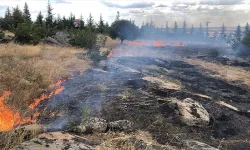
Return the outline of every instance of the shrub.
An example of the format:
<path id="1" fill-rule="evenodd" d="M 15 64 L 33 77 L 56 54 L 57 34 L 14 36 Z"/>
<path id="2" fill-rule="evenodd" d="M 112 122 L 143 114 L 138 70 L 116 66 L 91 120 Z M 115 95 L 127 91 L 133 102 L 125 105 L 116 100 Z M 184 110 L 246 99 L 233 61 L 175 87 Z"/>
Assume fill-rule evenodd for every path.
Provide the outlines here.
<path id="1" fill-rule="evenodd" d="M 5 36 L 4 32 L 0 31 L 0 39 L 3 39 Z"/>
<path id="2" fill-rule="evenodd" d="M 36 26 L 33 25 L 29 23 L 21 23 L 23 24 L 19 24 L 16 30 L 15 37 L 15 42 L 19 43 L 20 44 L 32 44 L 34 45 L 39 44 L 39 43 L 41 39 L 41 34 L 40 36 L 38 32 L 37 34 L 37 30 Z"/>
<path id="3" fill-rule="evenodd" d="M 97 39 L 97 35 L 93 32 L 92 32 L 89 30 L 77 30 L 73 31 L 73 34 L 71 39 L 70 42 L 71 45 L 83 48 L 92 49 L 96 46 Z"/>

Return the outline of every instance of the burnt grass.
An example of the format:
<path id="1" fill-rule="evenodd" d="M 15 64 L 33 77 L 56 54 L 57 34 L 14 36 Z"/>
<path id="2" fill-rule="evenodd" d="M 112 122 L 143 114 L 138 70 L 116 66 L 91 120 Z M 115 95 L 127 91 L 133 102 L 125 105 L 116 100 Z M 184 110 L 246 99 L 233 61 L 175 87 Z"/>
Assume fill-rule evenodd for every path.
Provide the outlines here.
<path id="1" fill-rule="evenodd" d="M 117 57 L 108 60 L 78 76 L 64 83 L 65 91 L 49 100 L 43 102 L 40 107 L 44 112 L 40 119 L 40 123 L 50 124 L 50 130 L 59 130 L 66 129 L 71 125 L 80 122 L 85 111 L 90 116 L 100 117 L 109 121 L 113 121 L 126 119 L 134 122 L 136 129 L 144 130 L 150 132 L 155 140 L 162 144 L 167 144 L 179 147 L 183 147 L 183 140 L 188 140 L 193 139 L 221 149 L 250 149 L 250 143 L 248 142 L 250 135 L 250 114 L 246 112 L 250 107 L 249 98 L 250 100 L 250 91 L 244 86 L 236 85 L 217 78 L 213 78 L 203 74 L 203 71 L 196 66 L 191 65 L 179 60 L 148 57 Z M 170 106 L 168 100 L 173 98 L 183 100 L 186 98 L 191 98 L 201 103 L 207 110 L 211 117 L 210 125 L 204 128 L 187 126 L 181 123 L 176 116 L 176 111 Z M 160 89 L 141 78 L 146 76 L 163 76 L 174 80 L 178 80 L 182 85 L 181 90 L 165 89 Z M 194 57 L 195 51 L 201 51 L 200 48 L 182 51 L 185 48 L 168 48 L 152 49 L 163 55 L 167 53 L 172 49 L 173 55 L 182 55 L 186 57 L 190 56 Z M 241 112 L 237 112 L 216 103 L 219 99 L 238 108 Z M 56 117 L 50 118 L 47 112 L 56 112 Z M 200 96 L 196 94 L 202 94 L 211 97 L 211 99 Z M 204 54 L 209 54 L 205 50 Z M 153 68 L 147 66 L 157 66 Z"/>

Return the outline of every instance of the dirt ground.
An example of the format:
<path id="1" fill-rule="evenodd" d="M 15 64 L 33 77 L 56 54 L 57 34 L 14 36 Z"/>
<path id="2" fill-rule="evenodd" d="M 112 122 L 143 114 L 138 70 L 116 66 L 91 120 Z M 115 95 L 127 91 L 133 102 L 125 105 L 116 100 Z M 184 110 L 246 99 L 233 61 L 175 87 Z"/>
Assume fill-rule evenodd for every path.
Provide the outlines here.
<path id="1" fill-rule="evenodd" d="M 47 101 L 42 102 L 40 109 L 46 110 L 40 118 L 41 123 L 49 124 L 51 130 L 59 130 L 67 128 L 70 123 L 75 123 L 81 120 L 83 109 L 88 109 L 89 115 L 103 118 L 109 121 L 126 119 L 135 122 L 136 129 L 149 132 L 158 143 L 183 148 L 183 140 L 191 139 L 199 141 L 221 149 L 230 150 L 250 149 L 250 143 L 248 142 L 250 135 L 250 105 L 249 101 L 250 95 L 248 82 L 250 75 L 249 69 L 247 67 L 250 62 L 230 59 L 221 56 L 216 53 L 224 48 L 198 46 L 170 47 L 139 47 L 126 45 L 122 48 L 116 49 L 117 55 L 112 57 L 73 79 L 64 83 L 65 90 L 60 94 Z M 169 107 L 169 102 L 173 99 L 183 100 L 186 98 L 191 98 L 201 103 L 210 114 L 210 124 L 206 127 L 192 127 L 182 124 L 176 117 L 173 109 Z M 147 80 L 157 80 L 163 83 L 161 87 L 152 84 Z M 53 117 L 48 116 L 47 111 L 54 113 Z M 236 78 L 232 75 L 238 73 Z M 228 72 L 222 72 L 223 69 Z"/>

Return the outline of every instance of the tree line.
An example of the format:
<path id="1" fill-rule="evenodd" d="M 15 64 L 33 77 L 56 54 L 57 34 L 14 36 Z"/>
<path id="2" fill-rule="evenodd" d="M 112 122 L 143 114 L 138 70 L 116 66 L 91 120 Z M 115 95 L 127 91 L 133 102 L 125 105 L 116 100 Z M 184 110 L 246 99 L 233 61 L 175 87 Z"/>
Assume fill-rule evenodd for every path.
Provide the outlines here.
<path id="1" fill-rule="evenodd" d="M 98 41 L 98 37 L 97 34 L 104 34 L 109 36 L 114 39 L 119 38 L 122 44 L 124 40 L 133 40 L 139 37 L 142 38 L 150 38 L 154 39 L 158 37 L 163 38 L 171 38 L 176 39 L 186 38 L 190 39 L 190 37 L 197 40 L 222 40 L 226 41 L 231 44 L 233 48 L 237 49 L 242 44 L 250 48 L 250 38 L 249 23 L 245 27 L 244 32 L 242 31 L 240 26 L 238 26 L 233 34 L 226 35 L 226 28 L 224 24 L 221 27 L 221 31 L 215 31 L 211 37 L 209 34 L 208 25 L 208 21 L 205 29 L 200 22 L 200 26 L 196 28 L 192 25 L 189 29 L 186 20 L 182 24 L 180 28 L 176 20 L 172 29 L 170 29 L 167 22 L 165 27 L 159 28 L 154 25 L 153 20 L 149 23 L 143 23 L 140 28 L 135 25 L 134 21 L 128 20 L 124 20 L 120 19 L 120 15 L 118 11 L 116 18 L 112 24 L 105 23 L 101 14 L 98 23 L 95 22 L 91 13 L 90 13 L 88 18 L 85 21 L 82 15 L 81 15 L 80 19 L 77 19 L 77 25 L 75 24 L 76 19 L 75 15 L 71 13 L 68 17 L 57 15 L 56 17 L 53 13 L 53 9 L 49 1 L 47 7 L 47 13 L 45 18 L 41 11 L 38 14 L 35 21 L 32 21 L 30 11 L 27 3 L 25 3 L 23 9 L 21 9 L 17 6 L 11 10 L 9 7 L 6 10 L 4 17 L 0 18 L 0 28 L 3 30 L 7 30 L 11 31 L 16 34 L 14 39 L 16 43 L 23 44 L 37 44 L 43 39 L 47 37 L 55 35 L 59 31 L 66 31 L 70 33 L 70 42 L 72 45 L 86 48 L 90 49 L 96 46 L 96 41 Z M 0 32 L 0 39 L 3 34 L 4 33 Z"/>

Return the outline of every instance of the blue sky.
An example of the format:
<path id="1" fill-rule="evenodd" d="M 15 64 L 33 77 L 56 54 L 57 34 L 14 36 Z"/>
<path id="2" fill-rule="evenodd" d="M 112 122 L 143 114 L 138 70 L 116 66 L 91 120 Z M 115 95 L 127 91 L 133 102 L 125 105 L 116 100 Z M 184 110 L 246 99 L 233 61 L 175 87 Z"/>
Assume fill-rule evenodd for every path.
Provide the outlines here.
<path id="1" fill-rule="evenodd" d="M 235 26 L 239 24 L 243 26 L 246 22 L 250 22 L 250 0 L 146 0 L 148 1 L 140 0 L 72 0 L 51 0 L 52 6 L 54 9 L 53 11 L 56 16 L 60 13 L 60 16 L 68 16 L 71 12 L 78 17 L 82 14 L 86 20 L 90 12 L 91 12 L 97 22 L 101 13 L 104 19 L 110 23 L 115 19 L 116 12 L 119 11 L 122 19 L 130 19 L 135 20 L 136 24 L 140 26 L 143 21 L 148 22 L 152 19 L 156 25 L 160 27 L 165 25 L 167 20 L 169 23 L 169 27 L 173 26 L 174 22 L 175 21 L 179 22 L 179 27 L 185 19 L 190 27 L 192 23 L 193 25 L 198 26 L 200 22 L 205 26 L 205 22 L 208 21 L 212 22 L 209 26 L 221 26 L 223 22 L 228 26 Z M 0 7 L 0 14 L 2 17 L 7 6 L 14 7 L 18 4 L 20 8 L 23 8 L 24 3 L 27 2 L 30 8 L 32 14 L 32 18 L 35 19 L 37 14 L 40 10 L 46 15 L 46 10 L 47 0 L 1 0 Z"/>

